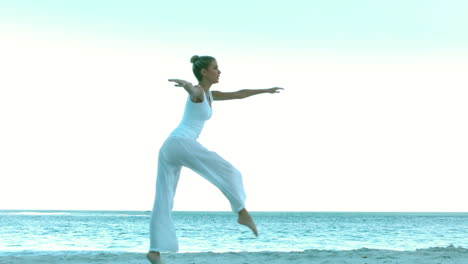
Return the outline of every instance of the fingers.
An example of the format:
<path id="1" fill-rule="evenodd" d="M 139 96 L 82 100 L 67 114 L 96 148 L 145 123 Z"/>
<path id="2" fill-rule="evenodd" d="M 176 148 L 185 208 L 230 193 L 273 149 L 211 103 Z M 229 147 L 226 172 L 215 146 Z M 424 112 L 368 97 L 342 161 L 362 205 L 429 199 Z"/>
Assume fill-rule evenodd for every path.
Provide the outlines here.
<path id="1" fill-rule="evenodd" d="M 284 88 L 278 87 L 274 87 L 273 89 L 272 87 L 273 93 L 280 93 L 280 90 L 284 90 Z"/>
<path id="2" fill-rule="evenodd" d="M 183 87 L 184 83 L 186 83 L 185 81 L 178 79 L 169 79 L 167 80 L 171 82 L 175 82 L 177 83 L 173 86 L 179 87 Z"/>
<path id="3" fill-rule="evenodd" d="M 179 79 L 168 79 L 168 81 L 177 82 L 178 83 L 182 83 L 186 82 L 186 81 Z"/>
<path id="4" fill-rule="evenodd" d="M 178 79 L 168 79 L 168 81 L 173 82 L 180 83 L 184 82 L 182 80 Z"/>

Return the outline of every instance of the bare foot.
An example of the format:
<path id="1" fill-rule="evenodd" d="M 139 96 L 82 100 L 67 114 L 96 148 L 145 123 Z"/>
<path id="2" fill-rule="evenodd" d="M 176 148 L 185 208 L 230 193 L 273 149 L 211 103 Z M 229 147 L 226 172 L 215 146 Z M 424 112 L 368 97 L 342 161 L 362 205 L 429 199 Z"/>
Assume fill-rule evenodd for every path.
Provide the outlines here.
<path id="1" fill-rule="evenodd" d="M 160 254 L 159 252 L 151 251 L 149 252 L 148 252 L 146 256 L 147 258 L 151 263 L 152 264 L 163 264 L 162 260 L 161 262 Z"/>
<path id="2" fill-rule="evenodd" d="M 258 234 L 255 223 L 254 222 L 250 215 L 244 207 L 238 214 L 239 215 L 238 219 L 238 223 L 246 226 L 250 228 L 257 237 L 258 235 Z"/>

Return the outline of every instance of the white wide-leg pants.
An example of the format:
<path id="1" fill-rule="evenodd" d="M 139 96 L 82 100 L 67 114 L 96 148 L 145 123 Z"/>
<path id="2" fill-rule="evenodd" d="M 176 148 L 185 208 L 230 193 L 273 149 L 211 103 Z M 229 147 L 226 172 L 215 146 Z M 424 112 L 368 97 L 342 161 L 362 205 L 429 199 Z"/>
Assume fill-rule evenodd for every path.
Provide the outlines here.
<path id="1" fill-rule="evenodd" d="M 245 207 L 245 201 L 246 197 L 243 185 L 241 173 L 234 167 L 215 152 L 211 151 L 207 149 L 194 139 L 174 136 L 170 136 L 163 144 L 159 153 L 155 201 L 151 216 L 150 225 L 150 251 L 165 252 L 163 251 L 178 252 L 178 244 L 175 229 L 172 218 L 172 211 L 175 193 L 182 166 L 189 168 L 215 185 L 225 196 L 229 200 L 232 211 L 236 214 Z"/>

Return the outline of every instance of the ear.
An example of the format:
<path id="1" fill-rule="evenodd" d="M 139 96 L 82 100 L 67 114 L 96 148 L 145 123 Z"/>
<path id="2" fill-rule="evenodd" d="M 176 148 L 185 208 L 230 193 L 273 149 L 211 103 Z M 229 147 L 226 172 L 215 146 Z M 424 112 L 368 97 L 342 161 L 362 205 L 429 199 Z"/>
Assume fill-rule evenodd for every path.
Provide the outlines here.
<path id="1" fill-rule="evenodd" d="M 202 76 L 206 76 L 207 72 L 207 69 L 206 68 L 202 68 L 201 71 Z"/>

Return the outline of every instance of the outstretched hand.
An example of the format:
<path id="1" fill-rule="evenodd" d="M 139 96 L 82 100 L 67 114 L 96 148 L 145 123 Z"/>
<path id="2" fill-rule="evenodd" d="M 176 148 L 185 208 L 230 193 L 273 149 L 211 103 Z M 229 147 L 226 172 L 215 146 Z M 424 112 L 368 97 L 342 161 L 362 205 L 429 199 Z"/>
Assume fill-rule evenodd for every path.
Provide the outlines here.
<path id="1" fill-rule="evenodd" d="M 279 90 L 284 90 L 284 88 L 278 87 L 275 87 L 271 88 L 265 90 L 269 93 L 278 93 L 281 91 Z"/>
<path id="2" fill-rule="evenodd" d="M 192 86 L 192 83 L 189 82 L 184 80 L 178 79 L 168 79 L 168 81 L 177 83 L 174 85 L 177 87 L 188 87 Z"/>

